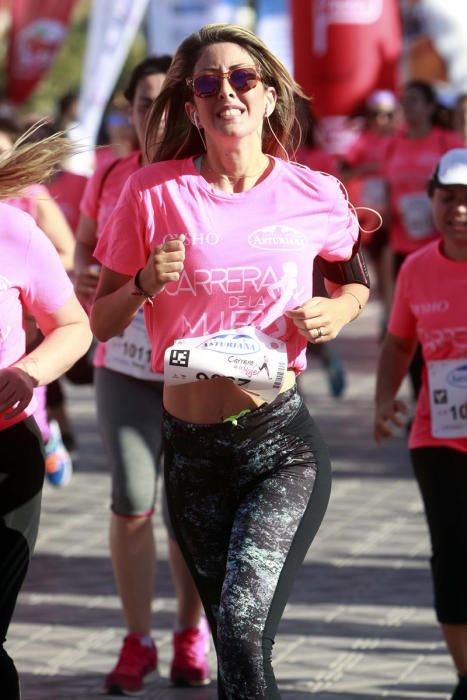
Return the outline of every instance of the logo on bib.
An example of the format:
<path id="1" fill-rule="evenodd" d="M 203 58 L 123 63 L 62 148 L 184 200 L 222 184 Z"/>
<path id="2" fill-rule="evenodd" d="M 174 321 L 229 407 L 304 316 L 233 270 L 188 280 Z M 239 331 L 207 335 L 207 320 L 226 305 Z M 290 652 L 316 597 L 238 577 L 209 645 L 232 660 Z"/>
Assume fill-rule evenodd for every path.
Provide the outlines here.
<path id="1" fill-rule="evenodd" d="M 452 385 L 458 387 L 467 387 L 467 364 L 465 365 L 461 365 L 456 368 L 450 372 L 447 376 L 447 381 Z"/>
<path id="2" fill-rule="evenodd" d="M 246 355 L 258 352 L 260 348 L 259 342 L 255 339 L 246 334 L 227 332 L 229 333 L 219 333 L 202 342 L 198 347 L 215 352 L 240 355 Z"/>
<path id="3" fill-rule="evenodd" d="M 284 252 L 292 252 L 306 249 L 307 243 L 304 233 L 298 230 L 287 226 L 279 225 L 273 225 L 253 231 L 248 238 L 249 245 L 254 248 L 261 250 Z"/>

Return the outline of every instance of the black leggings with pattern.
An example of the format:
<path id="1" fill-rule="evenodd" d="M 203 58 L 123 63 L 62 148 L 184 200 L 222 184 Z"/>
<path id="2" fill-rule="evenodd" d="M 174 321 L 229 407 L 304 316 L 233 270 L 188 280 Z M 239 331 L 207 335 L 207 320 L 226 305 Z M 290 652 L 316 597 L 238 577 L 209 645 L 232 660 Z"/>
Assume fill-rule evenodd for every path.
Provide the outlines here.
<path id="1" fill-rule="evenodd" d="M 275 635 L 296 574 L 324 516 L 329 499 L 331 480 L 330 463 L 326 446 L 295 387 L 238 420 L 237 426 L 229 422 L 209 425 L 187 423 L 164 413 L 165 479 L 169 510 L 175 535 L 196 582 L 212 631 L 218 658 L 218 697 L 227 700 L 274 700 L 280 697 L 271 664 L 272 647 Z"/>

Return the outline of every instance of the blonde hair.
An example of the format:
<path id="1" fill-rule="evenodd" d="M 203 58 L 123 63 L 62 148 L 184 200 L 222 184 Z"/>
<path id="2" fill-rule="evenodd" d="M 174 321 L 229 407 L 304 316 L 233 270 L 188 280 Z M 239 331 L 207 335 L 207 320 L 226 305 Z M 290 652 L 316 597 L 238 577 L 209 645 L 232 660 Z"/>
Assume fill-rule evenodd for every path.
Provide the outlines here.
<path id="1" fill-rule="evenodd" d="M 277 102 L 275 108 L 263 130 L 262 139 L 262 151 L 267 154 L 284 157 L 284 152 L 294 150 L 292 134 L 297 132 L 293 128 L 295 121 L 294 92 L 306 98 L 299 86 L 284 66 L 254 33 L 242 26 L 223 24 L 209 24 L 187 37 L 179 46 L 168 71 L 161 91 L 154 103 L 149 116 L 146 128 L 145 148 L 150 160 L 157 161 L 194 156 L 204 152 L 205 148 L 198 131 L 188 118 L 184 109 L 185 102 L 193 100 L 193 93 L 186 83 L 186 78 L 191 77 L 195 65 L 203 49 L 210 44 L 228 42 L 237 44 L 249 53 L 260 72 L 264 84 L 276 88 Z"/>
<path id="2" fill-rule="evenodd" d="M 44 122 L 40 121 L 29 128 L 13 145 L 10 150 L 0 153 L 0 199 L 6 199 L 17 196 L 25 187 L 48 179 L 67 158 L 77 152 L 76 146 L 65 136 L 64 132 L 58 132 L 36 142 L 29 141 L 32 135 L 43 126 Z"/>

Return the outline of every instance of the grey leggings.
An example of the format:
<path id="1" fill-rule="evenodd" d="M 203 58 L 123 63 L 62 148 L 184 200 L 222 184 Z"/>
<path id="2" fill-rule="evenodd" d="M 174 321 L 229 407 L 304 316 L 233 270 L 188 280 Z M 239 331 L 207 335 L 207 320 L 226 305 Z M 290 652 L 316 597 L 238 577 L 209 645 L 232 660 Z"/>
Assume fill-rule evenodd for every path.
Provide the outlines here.
<path id="1" fill-rule="evenodd" d="M 110 465 L 112 478 L 112 492 L 111 509 L 117 515 L 125 517 L 151 515 L 156 501 L 159 466 L 162 457 L 161 434 L 162 400 L 162 383 L 155 381 L 145 381 L 104 368 L 95 368 L 95 379 L 98 424 L 105 451 Z"/>
<path id="2" fill-rule="evenodd" d="M 238 424 L 226 423 L 207 425 L 185 423 L 165 413 L 163 426 L 166 449 L 165 478 L 169 510 L 175 535 L 190 568 L 207 614 L 217 651 L 219 698 L 230 700 L 275 700 L 280 697 L 271 665 L 272 648 L 276 631 L 296 574 L 324 516 L 330 493 L 330 465 L 326 446 L 295 388 L 281 394 L 273 403 L 264 405 L 238 420 Z"/>

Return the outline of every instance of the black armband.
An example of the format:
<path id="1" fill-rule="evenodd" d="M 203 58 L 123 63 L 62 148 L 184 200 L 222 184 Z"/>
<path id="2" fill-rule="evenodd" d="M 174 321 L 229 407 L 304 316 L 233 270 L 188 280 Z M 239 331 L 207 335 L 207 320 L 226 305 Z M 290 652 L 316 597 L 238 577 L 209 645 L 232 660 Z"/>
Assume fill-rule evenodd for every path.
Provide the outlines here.
<path id="1" fill-rule="evenodd" d="M 355 283 L 362 284 L 370 289 L 370 280 L 366 264 L 361 249 L 360 239 L 358 239 L 353 248 L 351 258 L 346 261 L 337 261 L 331 262 L 326 260 L 320 256 L 316 256 L 316 262 L 320 271 L 326 279 L 339 285 L 351 283 Z"/>

